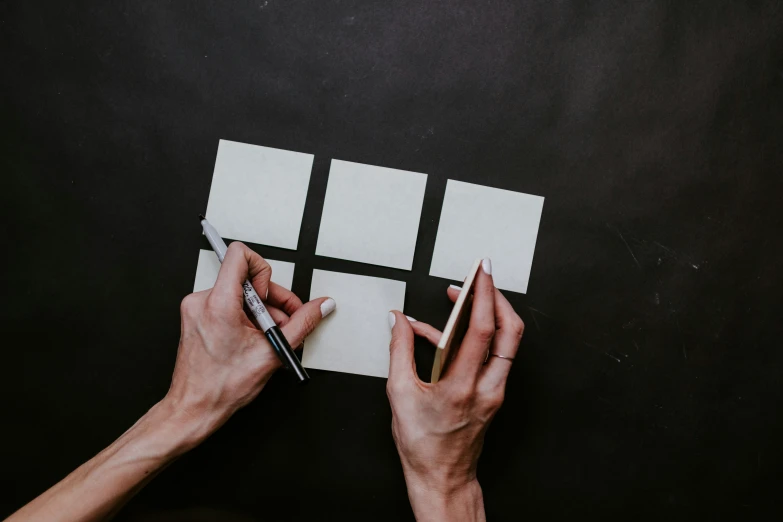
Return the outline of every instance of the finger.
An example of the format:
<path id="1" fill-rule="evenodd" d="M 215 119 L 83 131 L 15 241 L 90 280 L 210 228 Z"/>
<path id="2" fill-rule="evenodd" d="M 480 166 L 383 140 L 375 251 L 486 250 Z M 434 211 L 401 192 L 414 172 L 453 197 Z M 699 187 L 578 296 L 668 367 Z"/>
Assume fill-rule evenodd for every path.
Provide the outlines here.
<path id="1" fill-rule="evenodd" d="M 418 321 L 409 322 L 415 335 L 426 338 L 431 344 L 436 346 L 440 340 L 442 332 L 428 324 Z"/>
<path id="2" fill-rule="evenodd" d="M 290 321 L 290 316 L 278 308 L 267 304 L 266 307 L 272 318 L 276 324 L 282 328 L 286 324 Z"/>
<path id="3" fill-rule="evenodd" d="M 303 304 L 301 300 L 291 291 L 275 283 L 270 281 L 268 286 L 267 303 L 278 308 L 284 312 L 289 316 L 293 315 Z"/>
<path id="4" fill-rule="evenodd" d="M 316 328 L 323 318 L 327 316 L 335 310 L 336 304 L 333 299 L 326 297 L 322 297 L 310 301 L 302 305 L 294 314 L 290 316 L 290 320 L 283 326 L 281 326 L 281 330 L 292 347 L 298 347 L 311 332 Z"/>
<path id="5" fill-rule="evenodd" d="M 448 372 L 457 375 L 477 375 L 482 368 L 487 353 L 490 347 L 496 330 L 494 304 L 494 286 L 491 275 L 491 263 L 488 259 L 484 259 L 476 276 L 471 313 L 468 329 L 453 362 L 453 371 Z"/>
<path id="6" fill-rule="evenodd" d="M 412 380 L 416 375 L 414 356 L 414 334 L 410 323 L 404 314 L 398 311 L 391 311 L 388 316 L 391 329 L 390 354 L 389 379 L 390 390 L 397 386 L 404 386 Z"/>
<path id="7" fill-rule="evenodd" d="M 456 302 L 457 299 L 462 289 L 462 287 L 455 285 L 450 285 L 447 289 L 447 294 L 449 298 L 452 302 Z"/>
<path id="8" fill-rule="evenodd" d="M 255 290 L 262 299 L 266 298 L 269 281 L 271 276 L 271 267 L 262 257 L 240 242 L 236 241 L 230 244 L 221 266 L 216 283 L 210 295 L 210 299 L 217 301 L 220 306 L 232 306 L 242 308 L 243 294 L 242 283 L 249 278 Z"/>
<path id="9" fill-rule="evenodd" d="M 524 330 L 524 323 L 507 300 L 497 288 L 495 294 L 495 313 L 497 329 L 490 352 L 511 359 L 506 359 L 498 357 L 489 357 L 480 377 L 480 385 L 490 389 L 497 387 L 505 387 L 506 381 L 512 365 L 512 360 L 516 357 L 518 349 Z"/>
<path id="10" fill-rule="evenodd" d="M 281 327 L 287 323 L 290 319 L 289 316 L 277 308 L 272 306 L 266 306 L 266 307 L 275 324 Z M 245 306 L 244 312 L 248 322 L 247 326 L 253 327 L 260 330 L 261 328 L 252 312 Z"/>

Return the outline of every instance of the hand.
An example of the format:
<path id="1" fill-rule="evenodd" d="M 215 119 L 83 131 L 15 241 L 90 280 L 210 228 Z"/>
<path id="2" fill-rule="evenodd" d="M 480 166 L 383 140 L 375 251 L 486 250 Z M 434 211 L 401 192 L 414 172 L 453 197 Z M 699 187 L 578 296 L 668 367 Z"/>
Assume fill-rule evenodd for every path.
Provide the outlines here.
<path id="1" fill-rule="evenodd" d="M 172 405 L 175 410 L 183 412 L 197 426 L 194 432 L 196 438 L 202 438 L 218 428 L 237 410 L 252 401 L 258 394 L 272 375 L 282 364 L 261 330 L 249 319 L 244 310 L 242 282 L 249 278 L 259 296 L 264 296 L 270 314 L 280 327 L 291 346 L 299 346 L 307 335 L 313 331 L 323 317 L 335 309 L 335 302 L 329 298 L 319 298 L 304 304 L 293 293 L 270 281 L 271 267 L 263 258 L 240 242 L 232 242 L 229 247 L 213 289 L 188 295 L 181 305 L 181 337 L 171 387 L 164 401 Z"/>
<path id="2" fill-rule="evenodd" d="M 248 278 L 260 296 L 267 296 L 267 308 L 292 346 L 297 346 L 336 305 L 332 299 L 320 298 L 304 304 L 291 292 L 270 282 L 271 266 L 243 244 L 235 242 L 230 245 L 214 289 L 189 295 L 182 302 L 181 338 L 171 386 L 167 396 L 153 407 L 115 442 L 9 518 L 15 521 L 39 520 L 86 521 L 107 520 L 153 477 L 178 457 L 196 445 L 257 395 L 281 363 L 262 332 L 255 327 L 244 311 L 242 284 Z"/>
<path id="3" fill-rule="evenodd" d="M 418 520 L 469 519 L 484 519 L 483 498 L 476 477 L 477 462 L 481 451 L 486 429 L 503 402 L 506 381 L 511 367 L 511 360 L 487 356 L 488 352 L 514 358 L 523 333 L 524 324 L 508 302 L 494 286 L 491 275 L 491 262 L 485 258 L 477 275 L 469 327 L 454 359 L 439 382 L 432 384 L 423 382 L 417 378 L 413 353 L 414 334 L 424 337 L 436 345 L 442 333 L 423 322 L 410 321 L 400 312 L 392 312 L 393 325 L 390 349 L 390 367 L 387 390 L 393 413 L 392 432 L 400 456 L 413 510 Z M 452 301 L 456 300 L 460 290 L 449 288 L 447 292 Z"/>

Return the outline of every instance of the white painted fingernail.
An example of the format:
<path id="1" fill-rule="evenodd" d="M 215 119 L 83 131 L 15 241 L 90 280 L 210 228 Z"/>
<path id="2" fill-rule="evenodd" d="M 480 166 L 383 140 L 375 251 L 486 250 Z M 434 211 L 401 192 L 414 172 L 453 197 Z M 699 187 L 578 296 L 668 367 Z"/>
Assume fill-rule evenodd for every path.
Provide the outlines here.
<path id="1" fill-rule="evenodd" d="M 388 319 L 389 327 L 392 328 L 393 328 L 396 322 L 396 318 L 394 313 L 393 312 L 389 312 Z"/>
<path id="2" fill-rule="evenodd" d="M 411 317 L 406 315 L 406 319 L 407 318 L 409 322 L 417 322 L 417 320 Z"/>
<path id="3" fill-rule="evenodd" d="M 457 285 L 452 284 L 448 286 L 450 287 L 449 288 L 459 291 L 463 290 L 462 289 L 462 287 Z"/>
<path id="4" fill-rule="evenodd" d="M 321 303 L 320 308 L 322 318 L 324 318 L 333 312 L 336 308 L 336 303 L 334 299 L 330 298 Z"/>
<path id="5" fill-rule="evenodd" d="M 481 263 L 483 271 L 488 275 L 492 275 L 492 264 L 490 259 L 488 258 L 484 258 Z"/>

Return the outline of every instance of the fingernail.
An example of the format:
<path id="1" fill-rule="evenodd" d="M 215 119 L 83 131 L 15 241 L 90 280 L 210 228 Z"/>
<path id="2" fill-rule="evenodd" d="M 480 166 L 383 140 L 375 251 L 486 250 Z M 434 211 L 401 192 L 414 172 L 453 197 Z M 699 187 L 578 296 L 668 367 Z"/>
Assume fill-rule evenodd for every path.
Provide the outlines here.
<path id="1" fill-rule="evenodd" d="M 406 317 L 409 321 L 410 322 L 417 322 L 417 320 L 411 317 L 406 315 Z"/>
<path id="2" fill-rule="evenodd" d="M 393 312 L 389 312 L 388 319 L 390 329 L 391 328 L 393 328 L 396 322 L 396 318 L 394 313 Z"/>
<path id="3" fill-rule="evenodd" d="M 483 271 L 488 275 L 492 275 L 492 264 L 490 259 L 488 258 L 484 258 L 481 263 Z"/>
<path id="4" fill-rule="evenodd" d="M 320 308 L 322 318 L 324 318 L 333 312 L 336 308 L 336 303 L 334 299 L 330 298 L 321 303 Z"/>
<path id="5" fill-rule="evenodd" d="M 459 291 L 463 290 L 462 289 L 462 287 L 457 285 L 452 284 L 448 286 L 450 287 L 449 288 Z"/>

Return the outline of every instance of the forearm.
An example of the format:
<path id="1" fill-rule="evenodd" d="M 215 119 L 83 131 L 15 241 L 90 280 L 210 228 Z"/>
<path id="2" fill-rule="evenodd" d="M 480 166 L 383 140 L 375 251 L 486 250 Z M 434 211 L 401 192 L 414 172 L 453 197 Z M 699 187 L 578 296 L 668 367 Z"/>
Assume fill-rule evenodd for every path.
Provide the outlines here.
<path id="1" fill-rule="evenodd" d="M 453 520 L 468 521 L 486 521 L 482 491 L 477 479 L 457 487 L 448 489 L 434 488 L 424 482 L 406 477 L 409 499 L 417 521 L 422 522 L 449 521 Z"/>
<path id="2" fill-rule="evenodd" d="M 210 432 L 208 422 L 186 417 L 179 411 L 164 401 L 157 404 L 135 424 L 111 445 L 9 518 L 13 522 L 28 520 L 95 521 L 108 519 L 153 477 L 175 459 L 196 445 Z"/>

